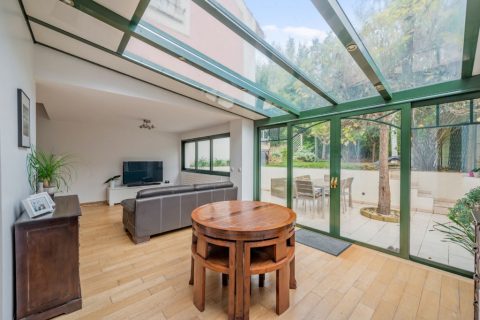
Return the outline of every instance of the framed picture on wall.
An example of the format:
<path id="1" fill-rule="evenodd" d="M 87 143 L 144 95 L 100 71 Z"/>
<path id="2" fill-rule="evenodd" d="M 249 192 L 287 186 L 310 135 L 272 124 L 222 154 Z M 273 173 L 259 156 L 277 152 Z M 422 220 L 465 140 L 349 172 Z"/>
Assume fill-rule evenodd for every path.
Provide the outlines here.
<path id="1" fill-rule="evenodd" d="M 30 148 L 31 144 L 31 140 L 30 109 L 30 100 L 29 98 L 22 89 L 17 89 L 18 119 L 18 143 L 19 147 Z"/>

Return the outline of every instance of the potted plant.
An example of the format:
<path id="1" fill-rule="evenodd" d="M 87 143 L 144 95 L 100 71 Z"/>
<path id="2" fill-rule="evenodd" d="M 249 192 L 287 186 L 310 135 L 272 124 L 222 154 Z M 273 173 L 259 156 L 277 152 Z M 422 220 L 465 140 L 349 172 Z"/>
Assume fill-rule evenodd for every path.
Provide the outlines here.
<path id="1" fill-rule="evenodd" d="M 450 222 L 446 223 L 442 223 L 436 222 L 433 228 L 438 231 L 444 234 L 444 238 L 443 241 L 455 243 L 462 247 L 473 255 L 475 246 L 475 233 L 472 214 L 474 208 L 480 206 L 480 186 L 471 190 L 462 198 L 458 200 L 454 206 L 450 210 L 448 216 Z"/>
<path id="2" fill-rule="evenodd" d="M 33 191 L 45 191 L 52 195 L 57 191 L 62 189 L 64 186 L 67 191 L 69 188 L 69 184 L 71 181 L 73 169 L 73 163 L 71 157 L 68 155 L 56 155 L 38 150 L 31 149 L 33 150 L 27 155 L 27 170 L 29 183 Z"/>
<path id="3" fill-rule="evenodd" d="M 112 188 L 116 187 L 115 186 L 115 182 L 120 178 L 120 175 L 116 175 L 106 180 L 104 183 L 105 184 L 109 183 L 109 187 Z"/>

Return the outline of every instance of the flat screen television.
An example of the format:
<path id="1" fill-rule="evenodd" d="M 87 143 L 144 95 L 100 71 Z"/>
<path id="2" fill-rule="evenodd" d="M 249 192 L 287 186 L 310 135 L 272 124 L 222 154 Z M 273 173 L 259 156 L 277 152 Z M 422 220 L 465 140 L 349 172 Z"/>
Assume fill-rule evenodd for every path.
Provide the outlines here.
<path id="1" fill-rule="evenodd" d="M 128 186 L 137 185 L 143 185 L 154 184 L 159 183 L 163 181 L 163 161 L 123 161 L 123 184 Z"/>

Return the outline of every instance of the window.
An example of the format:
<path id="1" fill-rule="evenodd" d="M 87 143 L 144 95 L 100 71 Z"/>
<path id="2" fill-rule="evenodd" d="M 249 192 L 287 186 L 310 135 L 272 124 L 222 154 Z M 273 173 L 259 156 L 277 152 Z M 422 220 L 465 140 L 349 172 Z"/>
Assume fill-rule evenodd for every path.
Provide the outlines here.
<path id="1" fill-rule="evenodd" d="M 229 176 L 230 168 L 230 137 L 228 133 L 214 136 L 204 137 L 182 141 L 182 170 L 185 171 L 202 173 Z"/>

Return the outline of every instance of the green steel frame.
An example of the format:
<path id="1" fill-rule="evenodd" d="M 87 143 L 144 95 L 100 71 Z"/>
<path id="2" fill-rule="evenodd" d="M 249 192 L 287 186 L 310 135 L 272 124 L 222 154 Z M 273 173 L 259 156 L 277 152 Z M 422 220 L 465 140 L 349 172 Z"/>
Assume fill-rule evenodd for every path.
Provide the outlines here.
<path id="1" fill-rule="evenodd" d="M 135 64 L 154 72 L 179 82 L 202 92 L 208 93 L 226 100 L 232 101 L 237 105 L 241 107 L 264 117 L 268 117 L 268 115 L 264 113 L 255 106 L 251 106 L 244 103 L 244 102 L 226 95 L 222 92 L 215 90 L 181 75 L 175 72 L 163 67 L 155 65 L 148 61 L 141 59 L 133 59 L 110 50 L 90 41 L 63 30 L 30 16 L 26 16 L 27 21 L 30 21 L 76 40 L 117 57 Z M 49 45 L 43 43 L 35 40 L 35 42 L 56 50 L 89 62 L 98 65 L 97 63 L 91 61 L 49 46 Z M 101 67 L 123 74 L 141 81 L 146 82 L 159 88 L 159 86 L 155 84 L 132 76 L 104 66 Z M 222 108 L 209 104 L 211 106 L 221 110 L 227 112 L 237 115 L 237 114 Z M 161 87 L 160 88 L 170 91 L 172 90 Z"/>
<path id="2" fill-rule="evenodd" d="M 392 98 L 392 94 L 388 84 L 373 60 L 351 23 L 336 0 L 312 0 L 312 2 L 345 47 L 378 92 L 385 100 L 389 100 Z"/>
<path id="3" fill-rule="evenodd" d="M 130 22 L 130 27 L 131 29 L 135 29 L 138 25 L 142 17 L 150 2 L 150 0 L 140 0 Z M 131 37 L 130 33 L 125 32 L 117 50 L 117 54 L 118 53 L 122 55 Z"/>
<path id="4" fill-rule="evenodd" d="M 330 121 L 330 172 L 331 176 L 340 178 L 341 170 L 341 144 L 340 140 L 341 134 L 341 119 L 355 117 L 363 114 L 393 111 L 401 111 L 401 154 L 402 160 L 400 166 L 401 175 L 400 180 L 400 251 L 397 253 L 362 242 L 340 236 L 340 195 L 338 189 L 331 189 L 330 226 L 330 232 L 321 231 L 304 225 L 298 225 L 301 227 L 326 234 L 386 253 L 468 277 L 472 277 L 472 272 L 464 270 L 410 255 L 410 198 L 411 176 L 411 156 L 412 108 L 422 106 L 471 99 L 480 97 L 480 87 L 473 91 L 469 86 L 466 86 L 454 96 L 435 95 L 435 98 L 427 99 L 431 95 L 426 94 L 423 100 L 412 99 L 408 101 L 399 102 L 382 106 L 367 106 L 363 108 L 358 106 L 349 108 L 340 113 L 327 113 L 321 116 L 301 117 L 295 120 L 286 118 L 280 122 L 275 122 L 260 120 L 255 122 L 255 156 L 254 170 L 255 176 L 254 195 L 256 200 L 260 200 L 260 177 L 261 173 L 259 132 L 263 129 L 281 126 L 293 127 L 299 124 Z M 293 131 L 289 129 L 287 139 L 287 205 L 292 208 L 293 154 Z M 453 84 L 447 87 L 456 88 L 458 84 Z"/>
<path id="5" fill-rule="evenodd" d="M 292 193 L 293 147 L 292 142 L 293 126 L 299 123 L 319 121 L 330 121 L 331 147 L 330 169 L 332 176 L 340 176 L 340 155 L 341 119 L 366 113 L 393 110 L 401 110 L 401 157 L 409 161 L 401 160 L 401 184 L 400 253 L 395 253 L 376 247 L 372 247 L 378 250 L 461 274 L 471 276 L 469 272 L 410 256 L 409 252 L 410 214 L 410 169 L 411 119 L 412 107 L 430 104 L 459 100 L 467 96 L 480 96 L 480 76 L 472 76 L 480 24 L 477 14 L 480 10 L 480 0 L 467 0 L 467 10 L 463 52 L 462 79 L 432 85 L 403 91 L 392 94 L 386 81 L 340 6 L 335 0 L 311 0 L 359 66 L 381 95 L 335 105 L 336 101 L 267 43 L 253 33 L 237 19 L 223 9 L 213 0 L 193 0 L 212 15 L 278 64 L 284 69 L 334 105 L 300 112 L 288 102 L 267 90 L 258 88 L 256 84 L 204 55 L 173 37 L 159 30 L 151 31 L 139 23 L 150 0 L 141 0 L 131 20 L 125 18 L 91 0 L 75 0 L 75 8 L 124 32 L 124 36 L 117 50 L 112 51 L 34 18 L 26 15 L 22 1 L 18 1 L 27 20 L 37 23 L 82 42 L 180 82 L 198 90 L 216 95 L 229 100 L 233 100 L 219 92 L 204 86 L 164 68 L 126 57 L 123 54 L 129 39 L 133 37 L 186 62 L 256 97 L 258 106 L 265 100 L 290 114 L 256 121 L 254 135 L 255 140 L 254 161 L 255 172 L 254 181 L 254 197 L 260 199 L 260 129 L 268 127 L 284 125 L 287 129 L 287 148 L 288 152 L 287 167 L 287 204 L 291 206 Z M 340 196 L 338 191 L 332 190 L 332 201 L 330 216 L 331 229 L 330 234 L 340 238 L 339 203 Z M 239 106 L 268 117 L 251 106 L 246 105 L 240 101 L 233 101 Z M 28 23 L 33 41 L 36 42 L 30 24 Z M 359 243 L 368 247 L 373 246 L 363 243 Z"/>
<path id="6" fill-rule="evenodd" d="M 262 100 L 266 100 L 275 106 L 298 117 L 299 111 L 282 98 L 260 87 L 254 82 L 248 79 L 205 55 L 175 38 L 167 33 L 145 23 L 132 27 L 130 21 L 122 16 L 91 0 L 75 0 L 75 7 L 79 10 L 139 40 L 176 58 L 180 58 L 184 61 L 201 70 Z"/>
<path id="7" fill-rule="evenodd" d="M 216 0 L 193 0 L 198 6 L 202 8 L 211 15 L 242 38 L 264 54 L 292 75 L 325 99 L 333 105 L 337 105 L 337 101 L 332 97 L 317 83 L 291 62 L 282 54 L 267 42 L 260 37 L 239 19 L 237 18 L 222 6 Z"/>
<path id="8" fill-rule="evenodd" d="M 480 12 L 480 0 L 467 0 L 466 16 L 464 38 L 463 54 L 462 71 L 462 78 L 467 78 L 472 76 L 476 51 L 477 50 L 480 24 L 479 14 Z"/>

